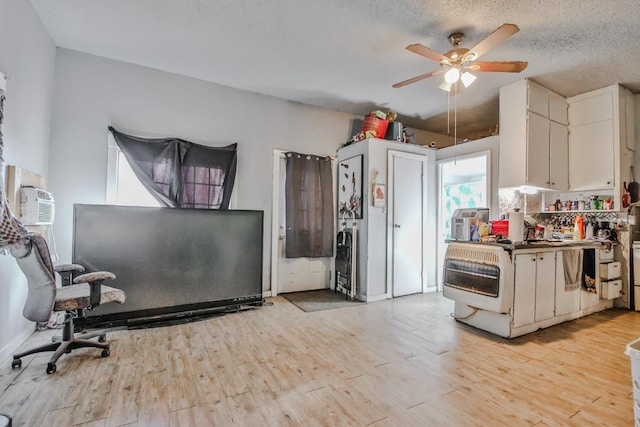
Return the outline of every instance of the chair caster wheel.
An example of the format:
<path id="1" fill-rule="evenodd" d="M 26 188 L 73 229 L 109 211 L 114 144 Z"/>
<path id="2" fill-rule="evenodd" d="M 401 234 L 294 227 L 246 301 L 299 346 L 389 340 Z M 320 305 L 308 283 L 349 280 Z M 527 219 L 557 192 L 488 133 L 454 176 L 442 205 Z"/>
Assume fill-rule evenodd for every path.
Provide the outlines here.
<path id="1" fill-rule="evenodd" d="M 100 335 L 98 338 L 98 342 L 105 342 L 106 340 L 106 335 Z"/>
<path id="2" fill-rule="evenodd" d="M 103 357 L 108 357 L 110 354 L 110 349 L 103 349 L 101 355 Z"/>
<path id="3" fill-rule="evenodd" d="M 57 368 L 55 363 L 48 363 L 47 365 L 46 372 L 47 374 L 51 374 L 55 372 L 56 372 Z"/>
<path id="4" fill-rule="evenodd" d="M 14 359 L 11 364 L 12 368 L 12 369 L 19 368 L 21 367 L 22 363 L 21 359 Z"/>

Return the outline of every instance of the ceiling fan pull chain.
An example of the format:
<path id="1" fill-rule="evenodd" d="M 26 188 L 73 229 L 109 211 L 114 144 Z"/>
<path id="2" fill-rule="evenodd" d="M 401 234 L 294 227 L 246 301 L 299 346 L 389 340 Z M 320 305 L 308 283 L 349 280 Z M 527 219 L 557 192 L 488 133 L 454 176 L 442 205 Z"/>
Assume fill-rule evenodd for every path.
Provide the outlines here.
<path id="1" fill-rule="evenodd" d="M 455 82 L 456 85 L 454 93 L 454 146 L 457 145 L 457 88 L 458 82 Z"/>
<path id="2" fill-rule="evenodd" d="M 446 92 L 447 100 L 447 134 L 450 134 L 450 93 L 448 92 Z"/>

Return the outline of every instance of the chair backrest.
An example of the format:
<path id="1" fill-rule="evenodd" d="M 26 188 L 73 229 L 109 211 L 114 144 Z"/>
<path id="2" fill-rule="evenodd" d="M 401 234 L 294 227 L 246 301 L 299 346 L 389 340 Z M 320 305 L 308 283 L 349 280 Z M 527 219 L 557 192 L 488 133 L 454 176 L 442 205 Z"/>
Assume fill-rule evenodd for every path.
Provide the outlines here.
<path id="1" fill-rule="evenodd" d="M 10 252 L 16 259 L 28 282 L 28 293 L 26 302 L 23 311 L 24 317 L 32 321 L 39 322 L 45 322 L 49 320 L 53 309 L 56 293 L 56 284 L 53 267 L 48 247 L 44 238 L 38 235 L 33 235 L 24 238 L 10 247 Z"/>

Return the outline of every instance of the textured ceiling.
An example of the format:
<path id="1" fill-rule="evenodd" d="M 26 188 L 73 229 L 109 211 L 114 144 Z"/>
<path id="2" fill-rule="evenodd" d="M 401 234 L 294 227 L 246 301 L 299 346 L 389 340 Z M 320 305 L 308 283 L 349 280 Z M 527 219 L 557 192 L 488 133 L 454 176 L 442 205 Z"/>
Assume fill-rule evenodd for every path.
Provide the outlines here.
<path id="1" fill-rule="evenodd" d="M 451 48 L 446 36 L 455 31 L 462 31 L 466 35 L 460 46 L 471 48 L 503 23 L 515 23 L 521 31 L 482 57 L 484 61 L 516 60 L 529 62 L 528 68 L 519 74 L 501 73 L 479 73 L 476 82 L 455 97 L 458 136 L 494 128 L 498 121 L 498 90 L 502 86 L 527 76 L 562 95 L 571 96 L 619 82 L 637 94 L 640 89 L 640 5 L 637 0 L 507 0 L 503 1 L 399 0 L 392 1 L 352 0 L 30 0 L 57 46 L 163 70 L 250 91 L 360 115 L 376 109 L 397 111 L 402 121 L 418 128 L 447 134 L 447 111 L 453 124 L 454 99 L 438 88 L 442 78 L 438 76 L 394 90 L 392 84 L 438 68 L 435 62 L 405 50 L 408 44 L 419 43 L 443 53 Z"/>

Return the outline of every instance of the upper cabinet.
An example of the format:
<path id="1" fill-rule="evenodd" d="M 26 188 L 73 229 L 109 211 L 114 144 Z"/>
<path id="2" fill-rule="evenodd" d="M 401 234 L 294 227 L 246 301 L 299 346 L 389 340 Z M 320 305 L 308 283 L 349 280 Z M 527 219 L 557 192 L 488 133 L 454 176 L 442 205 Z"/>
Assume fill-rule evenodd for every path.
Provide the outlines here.
<path id="1" fill-rule="evenodd" d="M 568 174 L 567 105 L 565 98 L 527 79 L 500 88 L 500 170 L 499 179 L 500 187 L 511 187 L 530 186 L 545 189 L 564 191 L 568 190 L 569 184 Z"/>
<path id="2" fill-rule="evenodd" d="M 635 146 L 634 101 L 631 92 L 619 85 L 614 85 L 569 98 L 568 97 L 569 111 L 569 191 L 584 191 L 613 189 L 616 211 L 621 209 L 620 202 L 624 189 L 624 182 L 631 180 L 630 171 L 634 158 Z"/>

